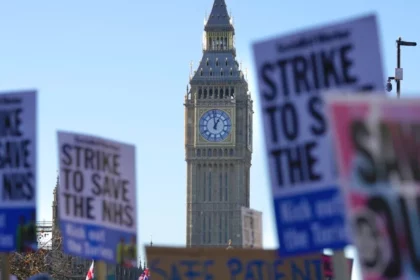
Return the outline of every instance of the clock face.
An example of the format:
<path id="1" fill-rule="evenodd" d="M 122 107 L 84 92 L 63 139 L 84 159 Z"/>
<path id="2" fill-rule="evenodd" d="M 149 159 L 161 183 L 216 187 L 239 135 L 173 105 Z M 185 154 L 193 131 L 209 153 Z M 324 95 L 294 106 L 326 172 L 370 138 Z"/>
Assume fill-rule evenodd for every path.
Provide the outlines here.
<path id="1" fill-rule="evenodd" d="M 204 113 L 199 122 L 200 135 L 208 141 L 213 142 L 219 142 L 225 140 L 231 132 L 231 126 L 232 126 L 230 117 L 227 113 L 221 110 L 216 109 L 212 109 Z"/>

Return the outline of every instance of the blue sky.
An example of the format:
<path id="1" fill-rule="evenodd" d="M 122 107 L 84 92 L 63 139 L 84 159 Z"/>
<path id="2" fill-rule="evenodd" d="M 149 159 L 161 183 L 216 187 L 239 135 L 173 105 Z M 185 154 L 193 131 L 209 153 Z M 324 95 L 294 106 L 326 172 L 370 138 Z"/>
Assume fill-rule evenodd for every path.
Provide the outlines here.
<path id="1" fill-rule="evenodd" d="M 77 0 L 69 1 L 38 0 L 34 1 L 3 1 L 0 11 L 0 91 L 34 88 L 39 91 L 39 195 L 38 220 L 51 220 L 52 191 L 55 184 L 57 167 L 56 134 L 57 129 L 89 133 L 135 144 L 137 148 L 138 212 L 140 243 L 149 242 L 152 235 L 154 243 L 173 245 L 185 245 L 185 206 L 184 117 L 183 101 L 190 70 L 190 60 L 196 67 L 200 58 L 204 15 L 210 12 L 214 0 L 142 1 Z M 377 0 L 364 1 L 360 0 L 346 1 L 327 0 L 309 1 L 298 0 L 292 1 L 265 0 L 253 1 L 226 0 L 227 4 L 234 17 L 238 58 L 248 70 L 248 77 L 255 105 L 255 126 L 253 163 L 251 175 L 251 207 L 264 212 L 264 245 L 269 249 L 277 246 L 262 139 L 262 131 L 251 51 L 251 42 L 308 27 L 372 12 L 378 14 L 385 75 L 393 75 L 396 61 L 395 39 L 399 36 L 407 40 L 420 42 L 417 20 L 420 4 L 419 0 L 405 0 L 397 5 Z M 416 94 L 420 91 L 416 69 L 420 56 L 420 46 L 416 48 L 403 48 L 402 65 L 404 69 L 403 95 Z"/>

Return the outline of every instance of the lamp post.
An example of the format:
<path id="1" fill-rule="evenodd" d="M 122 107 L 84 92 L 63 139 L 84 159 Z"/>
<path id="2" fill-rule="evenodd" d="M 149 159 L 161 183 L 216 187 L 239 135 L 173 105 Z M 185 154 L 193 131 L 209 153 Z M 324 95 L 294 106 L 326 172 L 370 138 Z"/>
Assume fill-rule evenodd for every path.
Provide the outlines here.
<path id="1" fill-rule="evenodd" d="M 401 67 L 401 46 L 415 46 L 418 44 L 415 42 L 403 41 L 401 37 L 400 37 L 396 40 L 397 50 L 397 67 L 395 70 L 395 76 L 393 77 L 388 77 L 388 81 L 386 87 L 389 92 L 393 89 L 392 88 L 391 80 L 395 80 L 397 88 L 396 89 L 398 99 L 400 96 L 401 84 L 401 80 L 403 80 L 403 70 Z"/>

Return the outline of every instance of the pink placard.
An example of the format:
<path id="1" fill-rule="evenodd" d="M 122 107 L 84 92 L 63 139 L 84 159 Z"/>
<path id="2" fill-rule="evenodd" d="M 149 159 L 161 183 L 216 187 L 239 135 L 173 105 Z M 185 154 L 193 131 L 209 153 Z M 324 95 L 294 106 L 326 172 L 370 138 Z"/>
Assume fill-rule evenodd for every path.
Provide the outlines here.
<path id="1" fill-rule="evenodd" d="M 392 99 L 369 96 L 347 97 L 332 97 L 327 101 L 339 169 L 340 183 L 346 202 L 347 219 L 358 254 L 364 279 L 374 280 L 391 279 L 420 279 L 420 210 L 420 99 Z"/>

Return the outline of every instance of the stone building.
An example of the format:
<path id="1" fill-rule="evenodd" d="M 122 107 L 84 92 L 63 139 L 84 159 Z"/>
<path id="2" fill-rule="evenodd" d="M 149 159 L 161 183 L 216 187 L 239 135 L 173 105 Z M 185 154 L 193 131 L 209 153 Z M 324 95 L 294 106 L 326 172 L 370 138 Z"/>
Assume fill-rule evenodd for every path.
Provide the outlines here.
<path id="1" fill-rule="evenodd" d="M 205 24 L 203 40 L 203 54 L 197 69 L 191 75 L 185 98 L 185 154 L 187 165 L 187 233 L 186 242 L 188 247 L 199 246 L 226 247 L 230 239 L 232 247 L 242 247 L 241 207 L 250 207 L 250 172 L 252 152 L 253 118 L 253 105 L 245 75 L 236 59 L 235 38 L 235 29 L 224 0 L 214 0 L 212 10 Z"/>

